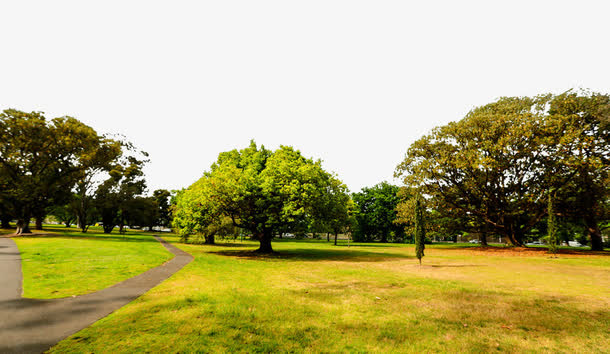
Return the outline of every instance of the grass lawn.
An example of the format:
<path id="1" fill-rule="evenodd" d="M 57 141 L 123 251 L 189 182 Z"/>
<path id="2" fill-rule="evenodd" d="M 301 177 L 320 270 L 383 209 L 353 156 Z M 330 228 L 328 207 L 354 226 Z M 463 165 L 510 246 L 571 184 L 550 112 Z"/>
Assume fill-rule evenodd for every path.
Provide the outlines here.
<path id="1" fill-rule="evenodd" d="M 195 260 L 169 279 L 137 300 L 55 346 L 53 352 L 316 352 L 479 352 L 498 351 L 521 352 L 608 352 L 608 334 L 610 330 L 610 252 L 591 255 L 563 255 L 553 260 L 543 253 L 488 252 L 472 247 L 459 248 L 453 245 L 428 246 L 423 268 L 418 266 L 411 245 L 374 245 L 333 246 L 322 241 L 274 241 L 274 248 L 281 254 L 267 257 L 252 256 L 247 251 L 257 247 L 253 242 L 231 243 L 214 246 L 175 244 L 195 256 Z"/>
<path id="2" fill-rule="evenodd" d="M 105 234 L 98 228 L 92 228 L 85 235 L 77 229 L 58 226 L 45 226 L 45 232 L 49 232 L 53 235 L 13 238 L 21 252 L 22 262 L 24 297 L 33 298 L 58 298 L 84 294 L 103 289 L 159 265 L 172 258 L 171 254 L 156 240 L 149 234 L 138 232 L 129 232 L 124 236 L 117 233 Z"/>

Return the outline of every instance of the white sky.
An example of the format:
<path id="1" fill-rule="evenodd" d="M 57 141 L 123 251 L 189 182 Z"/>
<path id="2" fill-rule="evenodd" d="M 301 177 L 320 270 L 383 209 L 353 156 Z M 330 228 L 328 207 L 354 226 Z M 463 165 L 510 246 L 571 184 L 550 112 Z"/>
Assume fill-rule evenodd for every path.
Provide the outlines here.
<path id="1" fill-rule="evenodd" d="M 70 114 L 103 133 L 122 133 L 140 148 L 150 153 L 152 160 L 146 170 L 150 189 L 187 187 L 207 169 L 221 151 L 245 147 L 251 138 L 271 149 L 285 143 L 301 150 L 306 156 L 323 159 L 325 168 L 337 173 L 352 191 L 388 180 L 410 144 L 433 127 L 461 118 L 472 108 L 502 96 L 531 95 L 580 87 L 610 93 L 610 2 L 606 1 L 311 1 L 125 1 L 16 1 L 0 1 L 0 109 L 44 110 L 48 118 Z"/>

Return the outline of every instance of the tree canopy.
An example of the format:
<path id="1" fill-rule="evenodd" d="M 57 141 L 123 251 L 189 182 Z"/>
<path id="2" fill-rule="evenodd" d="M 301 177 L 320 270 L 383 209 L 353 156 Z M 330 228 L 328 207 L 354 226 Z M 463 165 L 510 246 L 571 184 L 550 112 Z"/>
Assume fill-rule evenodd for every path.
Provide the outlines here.
<path id="1" fill-rule="evenodd" d="M 579 217 L 592 219 L 590 233 L 593 249 L 601 248 L 601 233 L 594 231 L 602 211 L 600 206 L 607 195 L 608 165 L 608 132 L 605 123 L 609 112 L 608 96 L 593 94 L 568 92 L 561 95 L 504 98 L 473 110 L 462 120 L 437 128 L 411 145 L 403 162 L 397 167 L 396 176 L 402 177 L 407 187 L 419 191 L 439 205 L 450 206 L 451 212 L 459 211 L 476 224 L 483 225 L 495 233 L 505 236 L 515 245 L 523 245 L 524 237 L 547 213 L 547 196 L 551 188 L 561 191 L 569 191 L 582 203 L 592 204 L 582 208 Z"/>
<path id="2" fill-rule="evenodd" d="M 341 194 L 347 189 L 336 178 L 322 168 L 321 162 L 306 158 L 297 150 L 288 146 L 282 146 L 273 152 L 262 146 L 258 147 L 253 140 L 247 148 L 221 153 L 216 161 L 200 180 L 178 195 L 175 214 L 176 223 L 188 232 L 200 228 L 205 228 L 219 222 L 221 216 L 227 216 L 235 226 L 248 230 L 261 243 L 258 252 L 268 253 L 273 251 L 271 241 L 278 232 L 303 223 L 308 218 L 319 214 L 322 209 L 338 215 L 342 213 L 333 198 L 343 200 Z"/>
<path id="3" fill-rule="evenodd" d="M 397 207 L 400 201 L 398 194 L 400 188 L 386 182 L 382 182 L 372 187 L 366 187 L 352 196 L 354 201 L 356 226 L 354 237 L 356 241 L 367 241 L 380 240 L 381 242 L 396 241 L 401 242 L 404 238 L 404 228 L 396 223 L 397 219 Z"/>
<path id="4" fill-rule="evenodd" d="M 30 218 L 43 216 L 47 207 L 54 204 L 62 204 L 70 195 L 70 191 L 85 169 L 95 165 L 95 156 L 103 139 L 90 127 L 71 117 L 63 117 L 47 120 L 41 111 L 28 113 L 8 108 L 0 114 L 0 178 L 2 185 L 2 200 L 9 205 L 17 221 L 17 233 L 29 232 Z"/>

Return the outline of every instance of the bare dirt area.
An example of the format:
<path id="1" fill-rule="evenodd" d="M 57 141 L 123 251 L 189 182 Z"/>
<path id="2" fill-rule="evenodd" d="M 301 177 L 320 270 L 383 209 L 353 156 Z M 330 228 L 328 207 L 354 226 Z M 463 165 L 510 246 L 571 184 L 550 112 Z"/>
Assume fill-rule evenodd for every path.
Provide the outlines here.
<path id="1" fill-rule="evenodd" d="M 462 252 L 465 254 L 470 254 L 496 256 L 519 257 L 526 257 L 533 256 L 537 257 L 546 256 L 550 257 L 553 256 L 549 253 L 547 248 L 539 247 L 504 247 L 482 246 L 480 247 L 469 247 L 449 249 L 445 250 L 452 250 L 456 252 Z M 592 251 L 584 249 L 558 249 L 557 256 L 563 256 L 572 258 L 596 256 L 610 256 L 610 251 Z"/>

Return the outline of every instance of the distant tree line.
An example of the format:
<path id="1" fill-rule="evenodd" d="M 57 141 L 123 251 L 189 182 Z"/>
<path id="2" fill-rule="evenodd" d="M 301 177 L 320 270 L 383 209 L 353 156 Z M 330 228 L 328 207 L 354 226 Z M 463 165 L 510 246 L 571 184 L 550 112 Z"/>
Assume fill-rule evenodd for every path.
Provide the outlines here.
<path id="1" fill-rule="evenodd" d="M 47 121 L 41 113 L 5 110 L 0 117 L 0 219 L 4 228 L 13 218 L 17 223 L 17 232 L 29 232 L 29 219 L 34 218 L 38 228 L 44 215 L 51 214 L 66 224 L 76 222 L 84 233 L 92 223 L 101 222 L 108 233 L 117 225 L 121 231 L 125 225 L 154 226 L 174 226 L 186 242 L 214 243 L 214 236 L 244 234 L 260 242 L 259 252 L 272 253 L 271 239 L 285 235 L 334 236 L 335 245 L 341 233 L 361 242 L 408 242 L 422 244 L 432 238 L 457 240 L 459 235 L 477 235 L 484 246 L 489 236 L 497 236 L 516 246 L 523 246 L 528 239 L 546 237 L 553 244 L 578 238 L 596 250 L 603 250 L 603 233 L 610 223 L 610 96 L 596 93 L 569 91 L 563 94 L 504 98 L 472 110 L 462 119 L 434 129 L 411 145 L 394 175 L 405 183 L 400 187 L 384 182 L 352 194 L 338 176 L 324 170 L 320 161 L 307 158 L 289 145 L 271 151 L 253 141 L 245 149 L 223 152 L 197 182 L 173 195 L 162 189 L 147 197 L 142 167 L 148 161 L 146 153 L 138 151 L 128 142 L 98 135 L 93 129 L 68 116 Z"/>
<path id="2" fill-rule="evenodd" d="M 40 112 L 25 112 L 9 109 L 0 113 L 0 220 L 3 228 L 9 228 L 11 219 L 16 221 L 16 234 L 30 233 L 30 220 L 35 219 L 35 229 L 41 230 L 43 221 L 49 214 L 68 226 L 75 222 L 84 233 L 92 224 L 101 223 L 108 234 L 117 225 L 122 232 L 124 225 L 165 226 L 170 225 L 169 206 L 170 192 L 163 190 L 155 191 L 151 197 L 145 197 L 146 185 L 142 168 L 147 161 L 147 154 L 134 148 L 129 142 L 100 135 L 94 129 L 71 117 L 66 116 L 49 120 Z"/>

